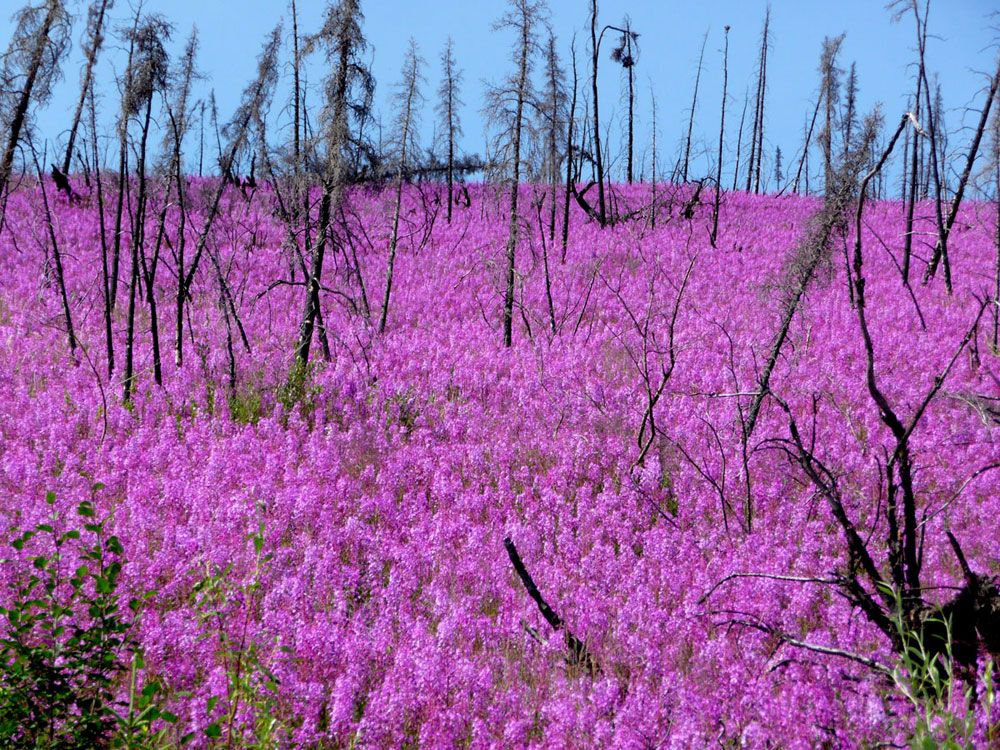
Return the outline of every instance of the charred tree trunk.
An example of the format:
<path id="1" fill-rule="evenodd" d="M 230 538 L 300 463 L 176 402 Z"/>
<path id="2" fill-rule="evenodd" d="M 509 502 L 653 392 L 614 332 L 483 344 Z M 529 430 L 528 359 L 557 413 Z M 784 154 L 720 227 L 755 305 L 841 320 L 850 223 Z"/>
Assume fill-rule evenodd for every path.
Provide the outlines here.
<path id="1" fill-rule="evenodd" d="M 44 173 L 33 145 L 29 143 L 34 161 L 42 200 L 48 239 L 51 246 L 57 281 L 71 356 L 75 363 L 77 342 L 66 285 L 61 253 L 59 247 L 48 199 Z"/>
<path id="2" fill-rule="evenodd" d="M 597 0 L 591 0 L 592 73 L 591 79 L 592 87 L 594 156 L 598 191 L 598 220 L 601 227 L 605 227 L 607 223 L 607 216 L 604 179 L 604 170 L 600 136 L 599 101 L 598 86 L 599 44 L 597 28 L 598 18 L 598 5 Z M 519 107 L 523 106 L 523 102 L 519 102 Z"/>
<path id="3" fill-rule="evenodd" d="M 808 154 L 815 125 L 818 116 L 821 99 L 818 95 L 812 118 L 804 140 L 803 149 L 793 186 L 793 191 L 798 194 L 799 190 L 800 180 L 803 174 L 803 169 L 807 166 L 808 160 Z M 806 182 L 808 186 L 808 177 L 806 177 Z"/>
<path id="4" fill-rule="evenodd" d="M 919 157 L 922 147 L 919 133 L 914 132 L 911 141 L 909 198 L 906 208 L 906 216 L 902 268 L 903 283 L 908 285 L 911 265 L 915 206 L 918 199 L 919 181 Z M 922 79 L 918 74 L 916 94 L 913 112 L 919 123 L 921 108 Z"/>
<path id="5" fill-rule="evenodd" d="M 711 245 L 715 246 L 718 238 L 718 225 L 722 186 L 721 183 L 724 141 L 725 119 L 727 96 L 728 74 L 728 36 L 730 28 L 727 24 L 724 29 L 723 85 L 720 120 L 720 125 L 716 174 L 715 197 L 713 208 L 712 230 L 710 236 Z"/>
<path id="6" fill-rule="evenodd" d="M 114 346 L 112 324 L 112 304 L 110 288 L 109 255 L 109 246 L 106 229 L 102 169 L 99 152 L 96 119 L 96 108 L 93 81 L 88 89 L 89 108 L 89 125 L 91 133 L 91 149 L 94 166 L 98 219 L 101 245 L 102 281 L 107 367 L 108 378 L 110 379 L 114 370 Z"/>
<path id="7" fill-rule="evenodd" d="M 62 171 L 68 175 L 70 171 L 74 146 L 79 125 L 81 120 L 86 96 L 91 87 L 93 72 L 104 39 L 103 34 L 104 21 L 107 10 L 111 4 L 112 0 L 100 0 L 100 6 L 96 2 L 92 8 L 93 25 L 91 32 L 80 95 L 70 129 L 66 151 L 63 162 Z"/>
<path id="8" fill-rule="evenodd" d="M 925 281 L 934 276 L 939 262 L 947 257 L 947 242 L 958 213 L 968 181 L 971 175 L 981 142 L 989 120 L 990 111 L 1000 85 L 1000 64 L 992 78 L 987 98 L 982 110 L 980 120 L 970 145 L 964 169 L 960 177 L 956 191 L 930 263 L 925 274 Z M 952 281 L 949 264 L 945 264 L 945 271 L 946 288 L 950 294 L 952 288 Z"/>
<path id="9" fill-rule="evenodd" d="M 385 290 L 379 324 L 379 334 L 384 333 L 386 329 L 399 233 L 399 226 L 403 192 L 403 175 L 406 168 L 415 108 L 419 94 L 417 87 L 420 75 L 419 60 L 415 43 L 411 38 L 410 47 L 404 69 L 404 84 L 406 88 L 400 131 L 401 142 L 399 160 L 396 177 L 393 219 L 387 264 Z"/>
<path id="10" fill-rule="evenodd" d="M 561 264 L 565 264 L 569 237 L 569 213 L 571 196 L 575 188 L 573 150 L 578 90 L 578 79 L 576 55 L 575 38 L 571 44 L 572 70 L 572 91 L 567 123 L 566 157 L 566 181 L 563 205 Z"/>
<path id="11" fill-rule="evenodd" d="M 513 126 L 512 161 L 512 169 L 508 226 L 508 235 L 506 245 L 506 283 L 503 314 L 503 335 L 504 347 L 512 347 L 512 339 L 516 252 L 518 241 L 519 225 L 518 202 L 520 182 L 521 152 L 524 108 L 528 83 L 528 60 L 530 40 L 528 18 L 521 18 L 521 43 L 518 67 L 516 107 Z M 594 72 L 595 94 L 596 82 L 597 60 L 595 43 Z M 593 17 L 596 23 L 596 0 L 593 0 Z M 603 189 L 601 215 L 603 218 Z M 596 99 L 595 101 L 595 119 L 597 114 Z M 599 171 L 601 162 L 598 155 Z M 600 138 L 595 131 L 595 139 Z"/>
<path id="12" fill-rule="evenodd" d="M 736 155 L 733 176 L 732 190 L 735 192 L 737 189 L 742 151 L 742 139 L 745 121 L 745 117 L 748 106 L 748 91 L 745 90 L 744 102 L 741 115 L 736 146 Z"/>
<path id="13" fill-rule="evenodd" d="M 58 0 L 48 0 L 45 18 L 33 41 L 32 52 L 26 72 L 26 80 L 15 105 L 13 116 L 10 121 L 10 130 L 0 166 L 0 199 L 5 195 L 13 168 L 14 157 L 28 113 L 34 87 L 42 67 L 46 48 L 50 42 L 50 35 L 62 5 Z"/>
<path id="14" fill-rule="evenodd" d="M 707 30 L 704 35 L 700 51 L 692 100 L 691 108 L 689 114 L 689 120 L 686 138 L 681 181 L 686 184 L 689 176 L 689 165 L 692 135 L 701 73 L 702 73 L 704 52 L 708 36 Z"/>

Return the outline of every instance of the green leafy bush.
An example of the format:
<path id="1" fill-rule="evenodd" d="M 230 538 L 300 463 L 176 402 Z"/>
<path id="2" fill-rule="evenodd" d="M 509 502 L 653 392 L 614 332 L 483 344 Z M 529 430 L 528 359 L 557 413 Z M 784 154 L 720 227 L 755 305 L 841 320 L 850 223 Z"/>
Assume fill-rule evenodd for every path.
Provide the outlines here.
<path id="1" fill-rule="evenodd" d="M 152 727 L 177 720 L 157 706 L 158 683 L 150 682 L 137 691 L 137 680 L 142 661 L 132 630 L 142 601 L 132 598 L 124 611 L 120 606 L 117 590 L 125 552 L 118 538 L 106 532 L 107 519 L 97 519 L 93 502 L 85 501 L 76 508 L 82 529 L 66 523 L 55 509 L 55 494 L 47 493 L 46 502 L 51 509 L 46 520 L 19 534 L 9 543 L 28 567 L 15 579 L 13 595 L 6 607 L 0 607 L 0 747 L 41 749 L 122 747 L 139 748 L 159 746 L 152 741 L 165 735 Z M 133 667 L 128 701 L 123 704 L 118 699 L 129 662 Z"/>

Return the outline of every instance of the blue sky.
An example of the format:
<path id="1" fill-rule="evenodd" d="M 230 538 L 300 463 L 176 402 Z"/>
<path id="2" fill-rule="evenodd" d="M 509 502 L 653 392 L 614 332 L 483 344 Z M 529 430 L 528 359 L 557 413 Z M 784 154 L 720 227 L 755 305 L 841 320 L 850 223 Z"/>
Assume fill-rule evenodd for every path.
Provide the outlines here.
<path id="1" fill-rule="evenodd" d="M 707 173 L 717 136 L 721 87 L 722 26 L 731 25 L 727 150 L 735 149 L 735 134 L 746 88 L 752 89 L 760 28 L 766 4 L 765 0 L 705 0 L 683 3 L 672 0 L 603 0 L 600 4 L 601 23 L 619 23 L 627 12 L 640 35 L 641 53 L 637 67 L 637 157 L 649 170 L 649 105 L 651 93 L 657 97 L 661 171 L 672 166 L 687 123 L 698 53 L 704 32 L 709 33 L 695 125 L 695 173 Z M 767 158 L 780 146 L 788 163 L 801 144 L 803 126 L 817 87 L 817 61 L 823 36 L 847 32 L 840 59 L 843 68 L 857 61 L 862 111 L 881 101 L 892 120 L 904 110 L 912 84 L 915 33 L 911 18 L 893 24 L 881 0 L 772 0 L 772 37 L 765 133 Z M 493 32 L 490 25 L 505 9 L 502 0 L 365 0 L 365 32 L 370 41 L 378 107 L 384 110 L 409 37 L 415 37 L 427 62 L 428 104 L 424 116 L 425 141 L 429 139 L 434 117 L 431 107 L 439 73 L 438 55 L 448 35 L 454 37 L 458 60 L 465 73 L 464 149 L 481 153 L 484 140 L 481 106 L 484 81 L 496 80 L 508 70 L 510 34 Z M 146 11 L 164 13 L 176 26 L 172 49 L 179 52 L 192 26 L 197 26 L 201 40 L 199 67 L 204 75 L 200 95 L 214 87 L 223 121 L 229 117 L 247 80 L 253 76 L 256 55 L 264 36 L 287 11 L 284 0 L 145 0 Z M 997 33 L 992 0 L 936 0 L 931 6 L 928 67 L 941 78 L 949 130 L 973 123 L 988 73 L 995 66 Z M 80 21 L 75 32 L 77 46 L 49 108 L 37 117 L 44 137 L 59 141 L 78 90 Z M 565 63 L 571 35 L 577 31 L 582 72 L 589 35 L 587 0 L 550 0 L 551 20 Z M 601 116 L 612 129 L 612 152 L 618 151 L 618 125 L 624 112 L 619 68 L 607 60 L 601 72 Z M 109 127 L 114 107 L 113 71 L 124 67 L 121 49 L 109 49 L 99 72 Z M 300 0 L 300 29 L 304 34 L 318 27 L 325 2 Z M 131 14 L 127 1 L 118 0 L 114 11 L 117 26 Z M 0 20 L 0 37 L 5 45 L 11 29 L 7 13 Z M 957 131 L 951 138 L 952 147 L 963 145 L 967 137 Z M 323 71 L 314 66 L 310 82 L 318 84 Z M 77 2 L 78 15 L 83 16 L 83 2 Z"/>

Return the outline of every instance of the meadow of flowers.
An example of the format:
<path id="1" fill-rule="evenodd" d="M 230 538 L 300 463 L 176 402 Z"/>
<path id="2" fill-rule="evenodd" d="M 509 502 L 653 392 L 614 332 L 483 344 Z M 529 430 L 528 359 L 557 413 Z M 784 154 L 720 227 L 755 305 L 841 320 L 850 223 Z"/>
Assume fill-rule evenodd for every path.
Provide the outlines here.
<path id="1" fill-rule="evenodd" d="M 832 582 L 852 565 L 840 524 L 789 452 L 789 414 L 838 484 L 848 513 L 879 567 L 887 568 L 884 466 L 895 443 L 866 387 L 866 358 L 844 266 L 853 237 L 835 237 L 795 316 L 749 442 L 741 428 L 780 322 L 792 262 L 822 201 L 810 197 L 726 195 L 715 248 L 709 242 L 710 205 L 684 206 L 689 188 L 666 197 L 652 227 L 648 211 L 603 230 L 574 208 L 565 258 L 534 208 L 544 191 L 525 186 L 512 348 L 502 347 L 504 205 L 489 188 L 474 185 L 448 225 L 427 185 L 406 189 L 402 234 L 385 334 L 357 309 L 362 287 L 376 318 L 381 304 L 390 221 L 389 194 L 354 188 L 345 214 L 360 230 L 332 247 L 322 294 L 329 360 L 315 341 L 309 368 L 292 368 L 305 291 L 269 190 L 228 190 L 186 309 L 183 364 L 174 358 L 176 262 L 165 245 L 156 278 L 164 383 L 153 382 L 148 305 L 138 298 L 135 395 L 123 404 L 120 366 L 107 375 L 98 221 L 87 189 L 78 203 L 48 193 L 79 347 L 72 358 L 37 187 L 24 186 L 10 198 L 0 249 L 0 522 L 6 538 L 47 519 L 52 491 L 61 524 L 87 499 L 124 547 L 119 595 L 144 598 L 133 627 L 146 663 L 139 680 L 160 679 L 164 707 L 178 717 L 168 737 L 194 732 L 193 745 L 249 743 L 264 732 L 280 747 L 869 747 L 908 739 L 915 715 L 890 675 L 897 663 L 888 638 Z M 950 530 L 979 574 L 1000 574 L 1000 498 L 990 465 L 1000 461 L 1000 359 L 991 347 L 995 306 L 987 308 L 967 345 L 961 346 L 993 284 L 995 220 L 991 205 L 966 202 L 949 242 L 955 292 L 947 294 L 940 279 L 907 290 L 900 282 L 904 206 L 870 201 L 863 217 L 867 310 L 879 383 L 896 410 L 908 419 L 959 353 L 911 437 L 921 536 L 922 585 L 930 602 L 946 602 L 963 575 L 944 531 Z M 593 659 L 576 661 L 525 590 L 503 545 L 509 536 L 545 599 Z M 9 603 L 31 562 L 3 541 L 0 598 Z M 128 253 L 112 325 L 118 353 L 124 351 Z M 917 259 L 933 247 L 932 207 L 918 206 Z M 649 187 L 617 188 L 623 206 L 648 204 Z M 972 709 L 980 742 L 991 720 L 982 699 Z M 204 208 L 187 217 L 193 247 Z M 160 209 L 152 198 L 149 236 Z M 179 217 L 168 209 L 169 238 Z"/>

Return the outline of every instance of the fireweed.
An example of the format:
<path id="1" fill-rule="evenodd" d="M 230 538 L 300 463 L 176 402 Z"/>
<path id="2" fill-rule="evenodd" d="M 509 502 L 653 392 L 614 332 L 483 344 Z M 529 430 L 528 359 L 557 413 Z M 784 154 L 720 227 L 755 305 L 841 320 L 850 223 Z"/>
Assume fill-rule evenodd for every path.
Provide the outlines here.
<path id="1" fill-rule="evenodd" d="M 513 349 L 501 347 L 503 221 L 493 193 L 476 187 L 449 225 L 439 219 L 425 243 L 418 228 L 403 234 L 385 335 L 343 300 L 360 292 L 355 276 L 331 265 L 322 311 L 332 359 L 314 344 L 312 361 L 289 376 L 304 291 L 290 281 L 287 235 L 264 188 L 247 201 L 237 189 L 227 191 L 212 243 L 251 346 L 233 345 L 237 386 L 231 388 L 226 319 L 215 271 L 206 265 L 194 282 L 182 369 L 174 366 L 171 257 L 157 276 L 164 385 L 154 385 L 146 306 L 136 316 L 136 387 L 129 409 L 121 405 L 120 370 L 105 378 L 99 230 L 93 206 L 57 201 L 54 212 L 81 354 L 70 359 L 35 194 L 25 186 L 11 198 L 0 248 L 0 518 L 8 531 L 44 523 L 50 510 L 40 499 L 53 490 L 57 509 L 68 514 L 101 482 L 92 502 L 128 553 L 117 583 L 124 601 L 151 592 L 133 633 L 163 704 L 198 743 L 249 742 L 263 730 L 274 742 L 316 747 L 421 747 L 862 746 L 909 737 L 915 710 L 889 678 L 848 659 L 798 649 L 747 622 L 897 667 L 887 639 L 828 584 L 755 577 L 724 578 L 738 572 L 824 579 L 848 563 L 842 534 L 823 501 L 771 441 L 788 437 L 788 417 L 766 399 L 744 465 L 739 422 L 779 319 L 785 264 L 819 204 L 812 198 L 725 196 L 716 249 L 709 244 L 707 205 L 682 216 L 683 193 L 650 230 L 643 214 L 602 231 L 574 209 L 566 264 L 549 255 L 557 336 L 551 334 L 537 225 L 521 233 Z M 836 473 L 850 512 L 878 564 L 887 565 L 877 468 L 891 442 L 865 389 L 864 356 L 838 247 L 793 321 L 770 387 L 815 436 L 815 450 Z M 983 337 L 964 353 L 912 438 L 921 513 L 927 512 L 922 581 L 945 598 L 962 577 L 943 534 L 950 527 L 979 573 L 995 574 L 1000 553 L 996 475 L 968 476 L 1000 457 L 998 420 L 974 398 L 999 396 L 1000 364 Z M 956 291 L 949 298 L 939 282 L 913 288 L 926 328 L 896 271 L 905 214 L 897 202 L 872 203 L 865 214 L 868 311 L 880 377 L 893 403 L 911 411 L 957 348 L 992 273 L 991 231 L 983 207 L 968 202 L 949 241 Z M 510 535 L 543 594 L 602 667 L 593 675 L 567 664 L 564 640 L 548 628 L 508 563 L 502 542 Z M 355 245 L 370 298 L 381 286 L 389 231 L 384 197 L 357 189 L 347 198 L 373 243 Z M 691 258 L 696 258 L 675 321 L 676 366 L 655 407 L 656 441 L 639 465 L 637 437 L 647 403 L 641 371 L 660 372 L 671 309 Z M 417 224 L 430 203 L 414 188 L 405 191 L 402 215 Z M 120 288 L 113 329 L 119 352 L 125 345 L 125 293 Z M 0 566 L 0 600 L 10 602 L 19 570 Z M 627 204 L 641 207 L 647 188 L 615 188 Z M 192 247 L 204 208 L 194 207 L 186 223 Z M 741 528 L 747 496 L 754 515 L 751 534 Z M 177 231 L 176 208 L 169 208 L 168 231 Z M 194 180 L 192 200 L 211 187 Z"/>

